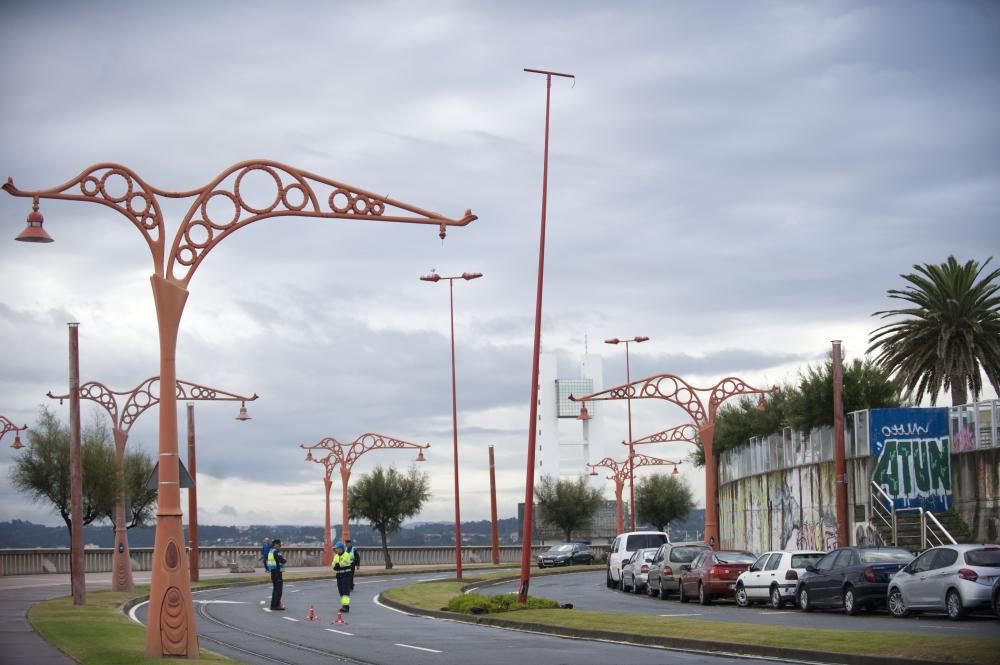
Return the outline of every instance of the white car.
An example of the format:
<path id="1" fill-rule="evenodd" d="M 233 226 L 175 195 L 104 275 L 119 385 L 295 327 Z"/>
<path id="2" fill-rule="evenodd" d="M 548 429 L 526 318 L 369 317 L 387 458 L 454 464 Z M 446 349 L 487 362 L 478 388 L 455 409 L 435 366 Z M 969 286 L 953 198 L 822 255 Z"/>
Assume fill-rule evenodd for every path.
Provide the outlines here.
<path id="1" fill-rule="evenodd" d="M 748 570 L 740 574 L 736 583 L 736 602 L 741 607 L 748 607 L 755 603 L 769 603 L 772 608 L 781 609 L 787 601 L 794 603 L 799 576 L 804 572 L 807 566 L 812 566 L 824 556 L 825 552 L 813 550 L 798 550 L 794 551 L 772 551 L 761 555 Z"/>
<path id="2" fill-rule="evenodd" d="M 887 601 L 888 609 L 893 616 L 905 618 L 912 610 L 935 611 L 945 611 L 952 620 L 962 619 L 971 610 L 991 607 L 993 582 L 1000 576 L 1000 545 L 949 545 L 928 549 L 893 576 L 889 585 Z"/>
<path id="3" fill-rule="evenodd" d="M 609 548 L 607 574 L 607 588 L 616 588 L 622 583 L 622 570 L 629 557 L 637 550 L 651 548 L 658 548 L 669 541 L 667 534 L 661 531 L 644 531 L 640 532 L 628 532 L 618 535 L 613 541 Z"/>

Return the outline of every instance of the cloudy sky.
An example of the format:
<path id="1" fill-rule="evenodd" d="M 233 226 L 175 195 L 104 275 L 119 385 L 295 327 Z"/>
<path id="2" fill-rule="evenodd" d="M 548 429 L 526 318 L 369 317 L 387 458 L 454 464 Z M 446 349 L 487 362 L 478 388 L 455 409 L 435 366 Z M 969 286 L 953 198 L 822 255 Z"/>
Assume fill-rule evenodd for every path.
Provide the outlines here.
<path id="1" fill-rule="evenodd" d="M 523 496 L 539 217 L 545 83 L 523 67 L 572 72 L 577 82 L 554 81 L 543 344 L 567 369 L 605 337 L 650 336 L 632 355 L 633 377 L 672 372 L 705 386 L 730 373 L 762 386 L 789 380 L 841 338 L 849 357 L 864 353 L 876 310 L 892 306 L 885 295 L 915 263 L 988 258 L 1000 249 L 1000 4 L 993 2 L 913 2 L 526 3 L 448 2 L 304 3 L 3 3 L 0 9 L 0 175 L 25 189 L 55 187 L 97 162 L 120 162 L 162 190 L 195 190 L 237 161 L 268 158 L 454 217 L 470 207 L 480 219 L 440 240 L 434 227 L 333 220 L 270 219 L 238 232 L 213 251 L 192 280 L 177 352 L 179 377 L 226 390 L 260 394 L 248 423 L 235 422 L 236 404 L 197 405 L 201 522 L 322 524 L 321 468 L 304 462 L 297 445 L 373 431 L 432 445 L 427 465 L 435 491 L 420 519 L 448 520 L 452 514 L 447 287 L 417 281 L 421 273 L 481 271 L 485 279 L 455 285 L 463 518 L 488 518 L 487 444 L 496 445 L 502 515 L 512 516 Z M 108 208 L 87 203 L 42 201 L 51 246 L 0 241 L 0 414 L 32 423 L 48 389 L 66 390 L 67 321 L 80 321 L 82 378 L 128 389 L 159 370 L 148 251 L 135 229 Z M 14 451 L 0 446 L 0 518 L 59 524 L 52 512 L 15 494 L 6 479 Z M 634 407 L 637 436 L 684 422 L 678 410 L 649 400 Z M 8 240 L 21 231 L 30 201 L 1 194 L 0 213 Z M 130 445 L 155 451 L 155 409 L 134 426 Z M 356 475 L 381 464 L 409 465 L 409 453 L 372 453 L 355 466 Z M 601 345 L 607 382 L 624 382 L 622 351 Z M 170 239 L 186 205 L 165 205 Z M 686 464 L 683 472 L 702 499 L 701 473 Z M 666 446 L 650 454 L 685 455 Z"/>

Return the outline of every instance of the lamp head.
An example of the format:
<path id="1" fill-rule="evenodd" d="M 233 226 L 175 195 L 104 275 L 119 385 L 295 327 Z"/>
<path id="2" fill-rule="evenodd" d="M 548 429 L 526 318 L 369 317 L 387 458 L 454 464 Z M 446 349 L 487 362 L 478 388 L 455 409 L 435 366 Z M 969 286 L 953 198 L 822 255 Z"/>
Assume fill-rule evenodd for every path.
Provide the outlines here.
<path id="1" fill-rule="evenodd" d="M 33 203 L 32 210 L 27 217 L 27 226 L 16 238 L 17 241 L 37 243 L 50 243 L 54 241 L 43 228 L 44 219 L 42 215 L 39 211 L 39 205 L 37 199 Z"/>
<path id="2" fill-rule="evenodd" d="M 632 341 L 633 341 L 637 343 L 641 343 L 649 340 L 649 336 L 635 336 Z"/>
<path id="3" fill-rule="evenodd" d="M 20 438 L 19 432 L 16 432 L 14 440 L 10 447 L 16 450 L 19 450 L 24 447 L 24 445 Z"/>
<path id="4" fill-rule="evenodd" d="M 589 474 L 591 476 L 595 476 L 595 477 L 599 475 L 597 471 L 596 472 L 596 467 L 591 467 L 591 470 Z"/>
<path id="5" fill-rule="evenodd" d="M 242 401 L 240 410 L 239 415 L 234 419 L 241 421 L 247 421 L 253 418 L 248 415 L 247 409 L 245 405 L 245 401 Z"/>
<path id="6" fill-rule="evenodd" d="M 470 280 L 480 278 L 483 276 L 482 273 L 476 272 L 463 272 L 461 277 L 465 280 Z"/>
<path id="7" fill-rule="evenodd" d="M 591 420 L 592 418 L 587 409 L 585 403 L 581 407 L 580 412 L 576 419 L 578 420 L 585 421 Z"/>
<path id="8" fill-rule="evenodd" d="M 418 455 L 416 459 L 416 462 L 424 462 L 427 460 L 426 459 L 423 453 L 423 449 L 419 449 Z"/>
<path id="9" fill-rule="evenodd" d="M 678 468 L 677 470 L 677 465 L 674 465 L 672 473 L 672 475 L 678 475 L 679 473 Z"/>
<path id="10" fill-rule="evenodd" d="M 420 280 L 424 281 L 433 282 L 437 282 L 441 280 L 441 276 L 435 272 L 420 277 Z"/>
<path id="11" fill-rule="evenodd" d="M 305 461 L 310 462 L 314 461 L 311 450 L 307 450 L 307 454 L 305 458 Z"/>
<path id="12" fill-rule="evenodd" d="M 604 343 L 609 344 L 616 345 L 620 343 L 622 341 L 618 338 L 612 338 L 604 340 Z"/>
<path id="13" fill-rule="evenodd" d="M 762 413 L 766 412 L 767 408 L 763 393 L 759 398 L 757 405 L 757 410 Z"/>

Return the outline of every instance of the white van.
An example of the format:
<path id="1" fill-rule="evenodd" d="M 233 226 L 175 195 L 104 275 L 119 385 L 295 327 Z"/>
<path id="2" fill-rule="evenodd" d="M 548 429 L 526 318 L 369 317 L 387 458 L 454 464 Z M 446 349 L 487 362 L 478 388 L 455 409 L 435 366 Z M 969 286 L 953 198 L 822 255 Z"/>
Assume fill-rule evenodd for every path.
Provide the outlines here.
<path id="1" fill-rule="evenodd" d="M 669 542 L 668 534 L 661 531 L 639 531 L 622 533 L 614 539 L 609 549 L 607 575 L 607 588 L 616 588 L 621 584 L 622 576 L 622 569 L 625 562 L 635 550 L 650 548 L 657 548 Z"/>

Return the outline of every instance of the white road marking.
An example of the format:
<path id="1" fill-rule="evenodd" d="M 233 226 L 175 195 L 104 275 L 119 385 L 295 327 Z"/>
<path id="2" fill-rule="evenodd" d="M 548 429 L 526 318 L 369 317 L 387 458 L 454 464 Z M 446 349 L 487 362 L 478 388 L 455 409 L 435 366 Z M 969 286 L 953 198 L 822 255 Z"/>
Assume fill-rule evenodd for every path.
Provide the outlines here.
<path id="1" fill-rule="evenodd" d="M 128 615 L 131 620 L 140 625 L 145 625 L 140 621 L 138 619 L 136 613 L 140 606 L 148 604 L 148 600 L 137 604 L 131 608 Z"/>
<path id="2" fill-rule="evenodd" d="M 264 611 L 269 613 L 273 611 L 269 608 L 263 607 L 265 608 L 260 608 Z"/>
<path id="3" fill-rule="evenodd" d="M 352 636 L 355 634 L 344 631 L 333 629 L 328 628 L 324 630 L 326 630 L 329 632 L 335 633 L 347 636 Z"/>
<path id="4" fill-rule="evenodd" d="M 281 617 L 285 620 L 293 622 L 299 622 L 299 619 L 294 618 L 285 616 L 287 617 Z"/>
<path id="5" fill-rule="evenodd" d="M 262 600 L 258 602 L 260 603 L 258 604 L 263 605 L 267 603 L 267 601 L 263 600 Z"/>
<path id="6" fill-rule="evenodd" d="M 442 651 L 433 649 L 416 646 L 400 643 L 396 643 L 395 646 L 397 646 L 433 653 L 442 653 Z"/>
<path id="7" fill-rule="evenodd" d="M 208 599 L 204 600 L 200 599 L 193 599 L 193 603 L 208 604 L 247 604 L 247 601 L 237 601 Z"/>
<path id="8" fill-rule="evenodd" d="M 699 616 L 703 616 L 703 613 L 685 613 L 681 614 L 660 614 L 657 616 L 664 617 L 678 617 Z"/>
<path id="9" fill-rule="evenodd" d="M 301 591 L 301 589 L 294 589 L 289 591 L 291 592 L 289 593 L 296 593 Z"/>
<path id="10" fill-rule="evenodd" d="M 374 604 L 385 609 L 399 613 L 408 616 L 421 616 L 419 615 L 411 614 L 411 613 L 388 606 L 380 602 L 379 597 L 381 596 L 377 595 L 373 599 Z"/>
<path id="11" fill-rule="evenodd" d="M 418 582 L 436 581 L 437 580 L 446 579 L 446 577 L 432 577 L 430 578 L 425 578 L 415 580 Z"/>

